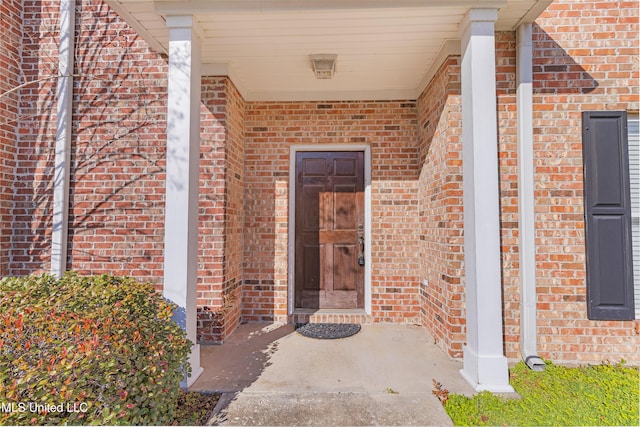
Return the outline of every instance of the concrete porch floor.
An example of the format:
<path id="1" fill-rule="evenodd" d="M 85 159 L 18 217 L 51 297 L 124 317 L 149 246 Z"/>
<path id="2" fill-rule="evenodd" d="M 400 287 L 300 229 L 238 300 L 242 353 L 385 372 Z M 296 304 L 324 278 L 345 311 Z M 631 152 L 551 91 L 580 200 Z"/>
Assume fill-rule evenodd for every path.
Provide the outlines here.
<path id="1" fill-rule="evenodd" d="M 210 423 L 214 425 L 324 425 L 453 425 L 439 402 L 432 392 L 434 378 L 452 393 L 473 394 L 473 390 L 460 375 L 461 362 L 451 360 L 433 344 L 433 340 L 421 326 L 381 324 L 364 325 L 359 333 L 349 338 L 336 340 L 318 340 L 304 337 L 296 333 L 293 325 L 246 324 L 240 326 L 222 346 L 201 346 L 201 363 L 205 370 L 190 390 L 224 392 Z"/>

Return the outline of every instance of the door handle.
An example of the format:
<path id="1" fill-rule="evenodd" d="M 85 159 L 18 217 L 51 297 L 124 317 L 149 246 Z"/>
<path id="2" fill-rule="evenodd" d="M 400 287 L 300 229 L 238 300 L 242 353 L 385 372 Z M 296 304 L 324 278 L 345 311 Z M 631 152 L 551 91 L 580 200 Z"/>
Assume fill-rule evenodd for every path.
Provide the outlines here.
<path id="1" fill-rule="evenodd" d="M 364 266 L 365 264 L 364 249 L 364 228 L 363 224 L 359 224 L 358 227 L 357 233 L 358 243 L 358 262 L 359 266 Z"/>

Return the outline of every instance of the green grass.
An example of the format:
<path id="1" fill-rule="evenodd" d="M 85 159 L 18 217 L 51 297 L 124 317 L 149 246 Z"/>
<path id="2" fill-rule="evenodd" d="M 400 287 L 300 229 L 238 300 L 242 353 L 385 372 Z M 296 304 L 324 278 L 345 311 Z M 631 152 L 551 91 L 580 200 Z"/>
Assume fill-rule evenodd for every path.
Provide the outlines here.
<path id="1" fill-rule="evenodd" d="M 522 398 L 509 398 L 494 395 L 488 392 L 482 392 L 471 398 L 459 395 L 449 395 L 444 404 L 445 408 L 455 425 L 530 426 L 639 426 L 639 398 L 640 378 L 638 368 L 607 364 L 570 368 L 547 363 L 545 371 L 535 372 L 530 370 L 521 362 L 510 370 L 510 383 Z"/>

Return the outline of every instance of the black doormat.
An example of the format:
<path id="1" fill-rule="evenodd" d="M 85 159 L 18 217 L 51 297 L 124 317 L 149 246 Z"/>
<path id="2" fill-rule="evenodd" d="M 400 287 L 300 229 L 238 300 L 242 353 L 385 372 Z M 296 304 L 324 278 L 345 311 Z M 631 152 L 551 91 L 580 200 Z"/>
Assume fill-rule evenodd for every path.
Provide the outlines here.
<path id="1" fill-rule="evenodd" d="M 323 323 L 300 323 L 296 325 L 296 331 L 306 337 L 320 339 L 333 339 L 346 338 L 356 334 L 360 331 L 361 327 L 359 324 L 345 324 Z"/>

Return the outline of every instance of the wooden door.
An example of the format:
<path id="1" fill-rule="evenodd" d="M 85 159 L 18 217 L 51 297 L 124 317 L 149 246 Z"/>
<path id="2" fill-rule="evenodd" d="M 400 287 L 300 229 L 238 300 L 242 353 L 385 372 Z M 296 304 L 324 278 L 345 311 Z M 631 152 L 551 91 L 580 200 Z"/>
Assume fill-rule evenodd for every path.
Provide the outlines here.
<path id="1" fill-rule="evenodd" d="M 295 210 L 295 307 L 305 309 L 344 309 L 364 307 L 364 267 L 360 261 L 365 247 L 359 237 L 363 236 L 364 216 L 364 152 L 297 152 L 296 157 Z"/>

